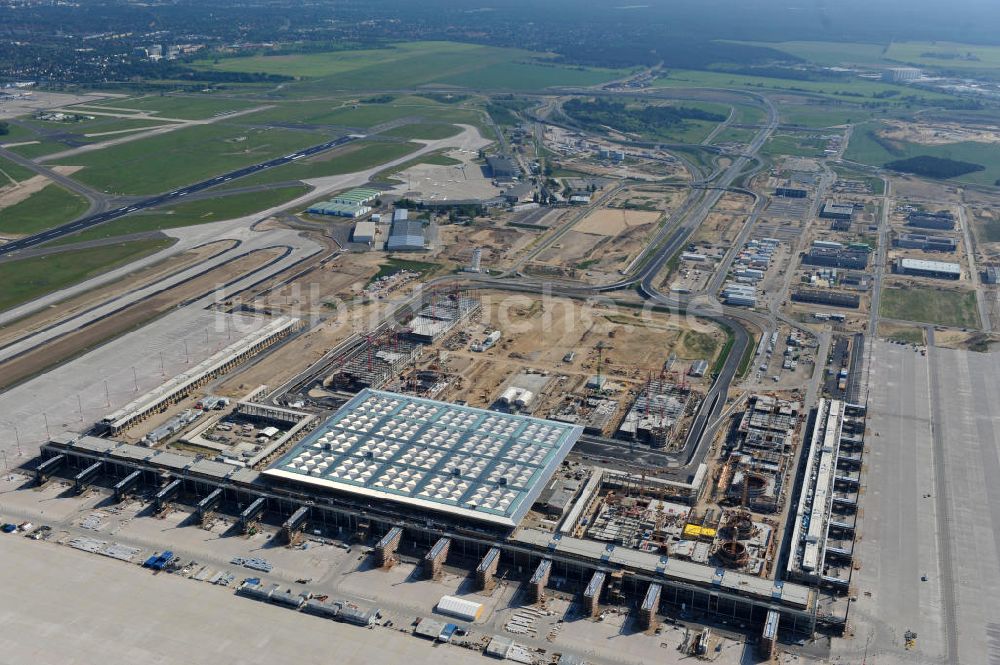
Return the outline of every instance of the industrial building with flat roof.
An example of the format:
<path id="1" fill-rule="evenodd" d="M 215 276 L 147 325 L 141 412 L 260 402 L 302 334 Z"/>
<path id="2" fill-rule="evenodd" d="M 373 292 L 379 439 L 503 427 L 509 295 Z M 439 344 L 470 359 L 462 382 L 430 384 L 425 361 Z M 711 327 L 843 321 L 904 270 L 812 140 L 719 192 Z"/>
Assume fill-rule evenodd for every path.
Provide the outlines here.
<path id="1" fill-rule="evenodd" d="M 954 263 L 906 258 L 900 258 L 894 262 L 894 271 L 898 274 L 944 279 L 957 280 L 961 279 L 961 264 Z"/>
<path id="2" fill-rule="evenodd" d="M 211 378 L 231 369 L 281 338 L 291 334 L 300 324 L 300 319 L 289 317 L 278 317 L 264 327 L 249 334 L 217 352 L 192 368 L 172 378 L 105 417 L 97 425 L 98 429 L 113 435 L 123 431 L 169 404 L 174 403 Z"/>
<path id="3" fill-rule="evenodd" d="M 263 473 L 272 477 L 361 496 L 365 496 L 511 527 L 521 520 L 582 433 L 582 427 L 522 416 L 499 413 L 387 392 L 364 389 Z"/>
<path id="4" fill-rule="evenodd" d="M 510 180 L 520 175 L 520 169 L 514 161 L 510 157 L 496 155 L 486 157 L 487 166 L 491 177 L 500 180 Z"/>
<path id="5" fill-rule="evenodd" d="M 333 203 L 358 206 L 369 203 L 377 199 L 381 194 L 380 190 L 369 188 L 356 188 L 342 193 L 330 199 Z"/>
<path id="6" fill-rule="evenodd" d="M 854 209 L 853 204 L 843 204 L 832 201 L 826 201 L 820 213 L 820 217 L 826 219 L 849 220 L 853 217 Z"/>
<path id="7" fill-rule="evenodd" d="M 828 289 L 799 289 L 792 292 L 791 297 L 792 301 L 818 304 L 836 307 L 845 307 L 855 309 L 860 308 L 860 296 L 855 293 L 850 293 Z"/>
<path id="8" fill-rule="evenodd" d="M 371 245 L 374 241 L 377 230 L 377 224 L 372 221 L 362 221 L 355 224 L 352 235 L 352 241 L 356 243 L 363 243 Z"/>
<path id="9" fill-rule="evenodd" d="M 914 227 L 931 229 L 946 230 L 954 229 L 955 225 L 955 219 L 952 213 L 948 211 L 933 212 L 917 211 L 913 211 L 908 214 L 907 219 L 907 224 Z"/>
<path id="10" fill-rule="evenodd" d="M 306 212 L 312 214 L 354 218 L 360 217 L 370 213 L 372 209 L 368 206 L 362 204 L 344 203 L 330 200 L 316 203 L 309 207 Z"/>
<path id="11" fill-rule="evenodd" d="M 425 228 L 422 222 L 418 220 L 409 220 L 404 217 L 397 220 L 394 213 L 394 219 L 386 245 L 386 250 L 393 251 L 418 251 L 426 248 Z M 396 213 L 401 212 L 397 209 Z"/>
<path id="12" fill-rule="evenodd" d="M 894 246 L 902 248 L 917 249 L 928 252 L 956 252 L 958 244 L 955 238 L 944 236 L 940 236 L 912 233 L 902 233 L 894 241 Z"/>

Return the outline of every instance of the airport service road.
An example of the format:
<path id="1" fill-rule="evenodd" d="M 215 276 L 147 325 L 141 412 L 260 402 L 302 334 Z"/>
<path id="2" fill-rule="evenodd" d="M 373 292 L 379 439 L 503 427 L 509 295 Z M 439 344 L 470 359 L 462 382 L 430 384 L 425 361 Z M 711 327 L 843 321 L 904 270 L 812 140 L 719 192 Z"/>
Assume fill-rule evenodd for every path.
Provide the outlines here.
<path id="1" fill-rule="evenodd" d="M 849 618 L 856 634 L 853 640 L 834 643 L 834 654 L 859 658 L 871 633 L 870 663 L 942 662 L 975 665 L 1000 663 L 1000 486 L 1000 355 L 930 348 L 926 357 L 908 347 L 877 341 L 873 347 L 867 465 L 857 552 L 861 567 L 854 576 L 855 602 Z M 907 629 L 918 633 L 914 650 L 905 651 L 902 637 Z"/>
<path id="2" fill-rule="evenodd" d="M 6 600 L 0 608 L 0 658 L 3 662 L 71 665 L 99 663 L 156 663 L 164 665 L 216 665 L 220 663 L 272 664 L 277 662 L 334 663 L 341 665 L 435 665 L 443 661 L 457 665 L 489 663 L 479 653 L 455 647 L 439 647 L 391 629 L 367 630 L 235 597 L 232 590 L 166 575 L 154 575 L 138 567 L 54 545 L 6 535 L 0 542 L 0 580 Z"/>

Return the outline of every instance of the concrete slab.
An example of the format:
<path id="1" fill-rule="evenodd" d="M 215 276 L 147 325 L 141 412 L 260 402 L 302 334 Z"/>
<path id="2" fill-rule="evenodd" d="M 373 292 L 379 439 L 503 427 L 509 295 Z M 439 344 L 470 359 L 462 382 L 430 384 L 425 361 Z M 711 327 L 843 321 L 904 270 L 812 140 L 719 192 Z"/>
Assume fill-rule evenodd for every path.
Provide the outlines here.
<path id="1" fill-rule="evenodd" d="M 126 404 L 142 393 L 162 384 L 165 379 L 177 375 L 266 323 L 267 319 L 242 315 L 234 315 L 190 307 L 175 311 L 136 331 L 122 336 L 76 359 L 0 394 L 0 450 L 7 454 L 11 466 L 19 465 L 36 455 L 41 444 L 61 432 L 77 432 L 85 430 L 102 417 Z"/>
<path id="2" fill-rule="evenodd" d="M 136 566 L 42 542 L 6 535 L 0 542 L 0 552 L 6 564 L 0 568 L 0 583 L 11 600 L 0 608 L 0 650 L 9 662 L 50 662 L 72 665 L 109 661 L 109 644 L 113 644 L 113 661 L 189 665 L 226 662 L 271 664 L 284 653 L 303 663 L 330 662 L 332 653 L 340 665 L 369 665 L 374 662 L 392 665 L 480 664 L 484 661 L 479 653 L 449 646 L 445 657 L 438 648 L 396 630 L 381 627 L 368 630 L 233 596 L 232 590 L 167 575 L 154 575 Z"/>
<path id="3" fill-rule="evenodd" d="M 907 663 L 925 659 L 956 663 L 1000 663 L 1000 647 L 996 639 L 1000 609 L 1000 413 L 1000 355 L 930 348 L 926 357 L 906 346 L 876 342 L 872 351 L 869 448 L 858 551 L 860 566 L 853 579 L 857 600 L 849 617 L 855 639 L 835 642 L 833 653 L 843 658 L 859 657 L 869 642 L 869 662 Z M 907 629 L 918 634 L 911 651 L 905 648 L 904 634 Z"/>

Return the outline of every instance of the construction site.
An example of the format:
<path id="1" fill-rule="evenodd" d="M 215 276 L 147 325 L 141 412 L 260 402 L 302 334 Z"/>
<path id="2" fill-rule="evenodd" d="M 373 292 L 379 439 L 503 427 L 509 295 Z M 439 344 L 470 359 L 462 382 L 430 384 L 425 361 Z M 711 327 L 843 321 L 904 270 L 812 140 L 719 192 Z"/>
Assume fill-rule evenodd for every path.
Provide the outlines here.
<path id="1" fill-rule="evenodd" d="M 442 579 L 449 567 L 475 569 L 479 588 L 488 589 L 499 571 L 522 570 L 541 598 L 552 575 L 564 589 L 578 588 L 593 617 L 620 604 L 654 598 L 646 619 L 682 608 L 706 617 L 725 613 L 751 625 L 766 624 L 769 611 L 780 613 L 782 630 L 807 634 L 816 629 L 815 593 L 806 586 L 775 582 L 773 572 L 802 417 L 798 403 L 754 395 L 727 436 L 722 457 L 708 457 L 688 440 L 725 333 L 699 321 L 652 313 L 636 316 L 607 305 L 578 303 L 569 299 L 511 296 L 496 298 L 489 290 L 429 290 L 374 330 L 353 335 L 279 390 L 259 386 L 231 404 L 216 396 L 174 391 L 188 376 L 172 380 L 156 390 L 156 418 L 144 423 L 149 400 L 141 397 L 103 420 L 105 438 L 68 436 L 46 443 L 36 480 L 68 474 L 80 491 L 96 483 L 123 497 L 145 487 L 157 515 L 192 508 L 200 521 L 227 514 L 237 534 L 276 529 L 282 542 L 298 543 L 305 532 L 370 545 L 376 565 L 390 569 L 400 558 L 419 561 L 426 580 Z M 246 342 L 252 348 L 295 322 L 280 320 Z M 837 631 L 844 617 L 827 612 L 818 621 Z M 167 436 L 149 435 L 171 422 Z"/>

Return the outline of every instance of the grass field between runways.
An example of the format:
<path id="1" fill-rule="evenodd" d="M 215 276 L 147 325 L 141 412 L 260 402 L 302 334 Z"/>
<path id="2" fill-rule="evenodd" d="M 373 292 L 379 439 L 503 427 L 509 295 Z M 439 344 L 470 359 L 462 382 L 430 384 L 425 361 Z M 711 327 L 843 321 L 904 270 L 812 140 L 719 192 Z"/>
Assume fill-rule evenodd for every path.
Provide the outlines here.
<path id="1" fill-rule="evenodd" d="M 975 292 L 970 290 L 947 290 L 928 287 L 908 287 L 904 288 L 883 288 L 881 296 L 880 315 L 887 318 L 905 321 L 911 321 L 963 328 L 976 328 L 980 326 Z"/>

